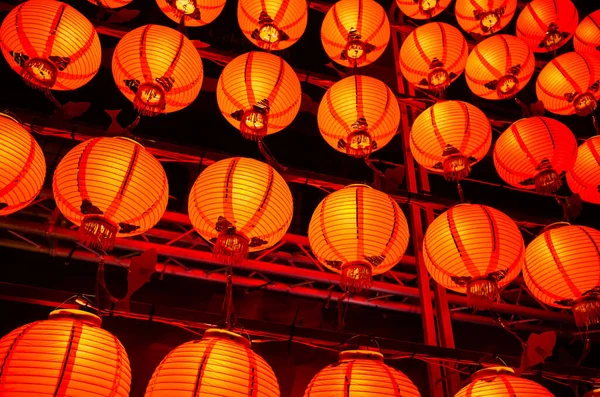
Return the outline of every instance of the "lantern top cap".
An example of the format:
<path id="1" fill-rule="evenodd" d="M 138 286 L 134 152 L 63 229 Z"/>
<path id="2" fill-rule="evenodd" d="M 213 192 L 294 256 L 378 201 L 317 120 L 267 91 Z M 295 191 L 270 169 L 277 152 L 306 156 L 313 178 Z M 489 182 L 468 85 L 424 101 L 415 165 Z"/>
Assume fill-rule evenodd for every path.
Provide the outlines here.
<path id="1" fill-rule="evenodd" d="M 471 376 L 470 381 L 472 382 L 483 379 L 487 378 L 494 377 L 501 375 L 509 375 L 516 376 L 514 371 L 512 368 L 504 366 L 496 366 L 494 367 L 490 367 L 482 369 L 476 372 Z"/>
<path id="2" fill-rule="evenodd" d="M 80 310 L 70 309 L 59 309 L 51 312 L 49 316 L 49 320 L 57 320 L 70 319 L 74 320 L 79 321 L 85 324 L 94 326 L 99 327 L 102 325 L 102 319 L 98 316 L 92 313 Z"/>
<path id="3" fill-rule="evenodd" d="M 4 112 L 0 112 L 0 117 L 3 117 L 15 122 L 16 123 L 20 125 L 22 124 L 14 117 L 9 114 Z"/>
<path id="4" fill-rule="evenodd" d="M 362 187 L 366 188 L 373 189 L 371 186 L 364 184 L 357 183 L 355 184 L 351 184 L 344 187 L 344 189 L 347 188 L 351 188 Z"/>
<path id="5" fill-rule="evenodd" d="M 546 226 L 541 230 L 540 235 L 543 234 L 548 231 L 562 227 L 567 226 L 571 226 L 571 224 L 567 222 L 556 222 Z"/>
<path id="6" fill-rule="evenodd" d="M 227 340 L 234 342 L 238 344 L 242 345 L 247 348 L 250 348 L 250 341 L 246 338 L 239 334 L 229 331 L 221 329 L 211 328 L 213 329 L 207 329 L 204 334 L 203 339 L 209 338 Z"/>
<path id="7" fill-rule="evenodd" d="M 141 143 L 136 140 L 135 139 L 124 136 L 117 136 L 116 139 L 120 139 L 128 141 L 140 146 L 140 147 L 144 147 Z"/>
<path id="8" fill-rule="evenodd" d="M 361 360 L 384 361 L 384 357 L 381 353 L 373 351 L 365 350 L 349 350 L 340 352 L 339 357 L 339 361 L 356 360 L 358 359 Z"/>

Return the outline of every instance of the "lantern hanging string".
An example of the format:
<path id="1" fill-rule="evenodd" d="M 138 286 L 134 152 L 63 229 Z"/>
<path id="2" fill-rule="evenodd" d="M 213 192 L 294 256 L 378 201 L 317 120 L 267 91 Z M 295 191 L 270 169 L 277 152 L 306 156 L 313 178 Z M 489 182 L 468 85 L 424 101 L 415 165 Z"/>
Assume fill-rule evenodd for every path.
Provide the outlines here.
<path id="1" fill-rule="evenodd" d="M 230 331 L 235 327 L 236 321 L 235 309 L 233 303 L 233 280 L 232 282 L 233 272 L 232 267 L 233 266 L 229 265 L 227 273 L 226 294 L 223 303 L 223 310 L 225 311 L 226 317 L 225 322 L 227 331 Z"/>
<path id="2" fill-rule="evenodd" d="M 267 161 L 267 163 L 277 170 L 279 172 L 283 172 L 287 170 L 287 167 L 282 166 L 275 158 L 265 144 L 263 140 L 264 139 L 259 139 L 258 142 L 258 146 L 259 150 L 263 156 L 264 156 Z"/>
<path id="3" fill-rule="evenodd" d="M 347 312 L 349 304 L 350 298 L 350 292 L 346 292 L 339 296 L 337 301 L 338 317 L 338 331 L 342 331 L 345 326 L 345 319 Z M 346 302 L 344 305 L 344 300 Z"/>
<path id="4" fill-rule="evenodd" d="M 384 173 L 375 166 L 370 158 L 368 156 L 364 158 L 364 160 L 365 164 L 378 175 L 382 178 L 386 179 Z"/>

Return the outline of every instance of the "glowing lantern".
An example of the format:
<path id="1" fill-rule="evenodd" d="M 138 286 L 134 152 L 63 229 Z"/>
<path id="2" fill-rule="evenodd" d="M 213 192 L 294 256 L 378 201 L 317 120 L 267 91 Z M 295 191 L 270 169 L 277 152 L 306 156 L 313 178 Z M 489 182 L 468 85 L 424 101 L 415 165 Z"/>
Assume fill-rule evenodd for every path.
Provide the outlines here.
<path id="1" fill-rule="evenodd" d="M 40 147 L 31 134 L 22 127 L 20 123 L 8 115 L 0 113 L 0 162 L 0 216 L 12 214 L 28 206 L 38 195 L 43 185 L 46 172 L 46 165 L 44 155 Z"/>
<path id="2" fill-rule="evenodd" d="M 377 79 L 365 76 L 355 75 L 346 78 L 333 85 L 326 93 L 320 104 L 318 114 L 318 124 L 322 135 L 329 145 L 341 152 L 344 152 L 354 157 L 368 157 L 372 152 L 382 148 L 394 137 L 397 132 L 400 120 L 400 113 L 398 103 L 392 91 L 383 83 Z"/>
<path id="3" fill-rule="evenodd" d="M 569 0 L 533 0 L 525 6 L 518 17 L 516 29 L 517 36 L 526 42 L 534 52 L 539 52 L 554 51 L 567 43 L 574 33 L 578 23 L 578 13 L 573 3 Z"/>
<path id="4" fill-rule="evenodd" d="M 129 397 L 131 374 L 128 356 L 123 346 L 117 338 L 100 327 L 102 321 L 97 315 L 77 310 L 56 310 L 51 313 L 48 320 L 34 322 L 16 329 L 0 339 L 0 356 L 2 360 L 0 368 L 0 394 L 4 397 L 20 397 L 26 395 L 40 397 L 69 396 L 88 397 Z"/>
<path id="5" fill-rule="evenodd" d="M 372 0 L 340 0 L 331 7 L 324 18 L 321 30 L 321 40 L 326 53 L 335 62 L 346 67 L 358 67 L 367 65 L 378 59 L 387 47 L 390 37 L 390 26 L 386 12 L 378 3 Z"/>
<path id="6" fill-rule="evenodd" d="M 238 2 L 238 21 L 241 29 L 245 36 L 253 43 L 261 48 L 269 50 L 281 50 L 289 47 L 298 41 L 304 32 L 307 24 L 308 16 L 308 9 L 306 0 L 242 0 Z"/>
<path id="7" fill-rule="evenodd" d="M 278 132 L 292 123 L 300 108 L 302 94 L 299 80 L 293 69 L 281 58 L 270 53 L 250 52 L 237 57 L 227 64 L 218 80 L 217 89 L 217 102 L 222 114 L 230 124 L 239 129 L 243 136 L 248 139 L 260 140 L 266 135 Z"/>
<path id="8" fill-rule="evenodd" d="M 317 259 L 329 269 L 342 275 L 340 284 L 345 291 L 358 292 L 371 288 L 372 275 L 385 273 L 398 263 L 408 247 L 409 231 L 406 218 L 397 203 L 389 195 L 364 185 L 351 185 L 329 195 L 318 205 L 310 221 L 308 235 L 311 248 Z"/>
<path id="9" fill-rule="evenodd" d="M 207 329 L 201 341 L 191 341 L 179 346 L 170 352 L 156 369 L 147 387 L 145 397 L 189 397 L 193 396 L 212 397 L 226 396 L 231 397 L 280 397 L 279 385 L 272 369 L 265 360 L 250 349 L 250 342 L 242 336 L 228 331 L 216 329 Z"/>
<path id="10" fill-rule="evenodd" d="M 129 4 L 133 0 L 87 0 L 91 3 L 104 8 L 111 8 L 113 9 L 123 7 Z"/>
<path id="11" fill-rule="evenodd" d="M 536 382 L 516 376 L 513 369 L 506 367 L 490 367 L 478 371 L 470 378 L 470 383 L 458 392 L 454 397 L 555 397 L 552 393 Z"/>
<path id="12" fill-rule="evenodd" d="M 186 26 L 193 27 L 204 26 L 214 21 L 221 13 L 226 3 L 226 0 L 156 0 L 158 7 L 162 10 L 164 14 L 172 20 Z"/>
<path id="13" fill-rule="evenodd" d="M 567 173 L 567 181 L 570 188 L 573 192 L 579 194 L 584 201 L 597 204 L 600 204 L 600 136 L 596 136 L 585 141 L 579 148 L 577 152 L 577 157 L 574 165 L 571 171 Z"/>
<path id="14" fill-rule="evenodd" d="M 74 8 L 66 4 L 52 0 L 30 0 L 15 7 L 5 18 L 0 29 L 0 38 L 2 51 L 11 68 L 20 74 L 28 85 L 43 90 L 73 90 L 84 85 L 94 77 L 100 67 L 101 57 L 101 50 L 99 38 L 92 24 Z"/>
<path id="15" fill-rule="evenodd" d="M 218 260 L 230 263 L 238 263 L 244 260 L 248 253 L 267 249 L 278 243 L 287 231 L 293 217 L 293 202 L 290 190 L 284 179 L 269 165 L 256 160 L 245 158 L 230 158 L 213 163 L 202 172 L 191 189 L 188 204 L 189 215 L 193 226 L 204 239 L 215 243 L 213 251 Z"/>
<path id="16" fill-rule="evenodd" d="M 576 52 L 590 52 L 595 53 L 600 50 L 600 10 L 597 10 L 584 18 L 578 26 L 575 32 L 573 40 L 574 48 Z"/>
<path id="17" fill-rule="evenodd" d="M 146 25 L 133 30 L 125 35 L 118 43 L 113 54 L 112 69 L 114 80 L 120 91 L 131 101 L 138 112 L 143 115 L 150 116 L 177 111 L 187 107 L 196 99 L 203 81 L 203 68 L 201 59 L 193 44 L 181 32 L 159 25 Z"/>
<path id="18" fill-rule="evenodd" d="M 540 72 L 536 85 L 537 98 L 543 102 L 545 109 L 555 114 L 568 115 L 577 114 L 583 116 L 591 115 L 597 107 L 597 101 L 600 96 L 600 58 L 597 54 L 571 52 L 559 56 L 551 60 Z"/>
<path id="19" fill-rule="evenodd" d="M 402 73 L 408 82 L 419 87 L 436 91 L 442 91 L 464 71 L 468 55 L 468 47 L 465 39 L 459 30 L 450 25 L 443 23 L 428 23 L 412 31 L 403 43 L 400 52 L 400 64 Z"/>
<path id="20" fill-rule="evenodd" d="M 429 19 L 439 14 L 446 9 L 452 0 L 396 0 L 397 5 L 404 15 L 416 19 Z"/>
<path id="21" fill-rule="evenodd" d="M 527 44 L 516 37 L 508 35 L 495 35 L 479 43 L 471 52 L 468 58 L 465 71 L 466 80 L 472 92 L 478 96 L 487 99 L 494 100 L 512 98 L 527 85 L 533 74 L 535 67 L 535 60 L 534 55 Z"/>
<path id="22" fill-rule="evenodd" d="M 455 13 L 458 22 L 462 29 L 469 33 L 481 35 L 489 35 L 499 31 L 507 25 L 511 20 L 515 13 L 517 5 L 517 0 L 457 0 L 455 7 Z"/>
<path id="23" fill-rule="evenodd" d="M 572 169 L 577 155 L 577 142 L 571 131 L 563 124 L 553 119 L 542 117 L 533 117 L 519 120 L 511 125 L 499 138 L 495 145 L 493 157 L 495 166 L 498 173 L 503 180 L 513 186 L 525 189 L 534 189 L 542 193 L 552 193 L 559 189 L 562 184 L 561 178 L 564 174 Z"/>
<path id="24" fill-rule="evenodd" d="M 584 397 L 596 397 L 600 396 L 600 389 L 596 389 L 594 390 L 589 392 L 584 395 Z"/>
<path id="25" fill-rule="evenodd" d="M 143 146 L 132 140 L 125 138 L 94 138 L 80 144 L 71 150 L 61 161 L 55 171 L 53 181 L 54 198 L 58 207 L 64 216 L 74 224 L 79 226 L 79 241 L 88 246 L 107 251 L 113 248 L 116 236 L 124 237 L 142 234 L 156 224 L 165 212 L 168 200 L 168 184 L 166 175 L 162 166 Z"/>
<path id="26" fill-rule="evenodd" d="M 467 295 L 469 306 L 480 309 L 489 307 L 498 298 L 500 290 L 515 279 L 519 274 L 524 261 L 524 244 L 522 236 L 516 224 L 505 214 L 493 208 L 481 205 L 461 204 L 450 209 L 439 216 L 429 225 L 424 239 L 423 246 L 425 263 L 430 274 L 438 283 L 444 287 Z"/>
<path id="27" fill-rule="evenodd" d="M 385 364 L 383 355 L 377 352 L 362 350 L 352 350 L 340 352 L 338 362 L 328 366 L 319 372 L 312 380 L 305 392 L 304 397 L 329 397 L 336 396 L 369 397 L 373 396 L 384 397 L 420 397 L 419 391 L 410 379 L 403 373 Z"/>
<path id="28" fill-rule="evenodd" d="M 523 268 L 523 276 L 528 288 L 537 300 L 547 305 L 560 308 L 572 308 L 577 325 L 581 327 L 586 327 L 600 322 L 600 299 L 599 295 L 600 275 L 598 271 L 600 264 L 600 231 L 587 227 L 570 225 L 565 222 L 548 226 L 543 232 L 528 245 L 526 252 L 526 262 Z"/>
<path id="29" fill-rule="evenodd" d="M 410 134 L 410 146 L 414 159 L 422 166 L 431 172 L 442 173 L 447 180 L 462 180 L 469 174 L 472 165 L 481 160 L 488 152 L 492 142 L 491 125 L 484 113 L 477 108 L 465 102 L 457 101 L 443 101 L 435 104 L 421 113 L 414 122 Z"/>

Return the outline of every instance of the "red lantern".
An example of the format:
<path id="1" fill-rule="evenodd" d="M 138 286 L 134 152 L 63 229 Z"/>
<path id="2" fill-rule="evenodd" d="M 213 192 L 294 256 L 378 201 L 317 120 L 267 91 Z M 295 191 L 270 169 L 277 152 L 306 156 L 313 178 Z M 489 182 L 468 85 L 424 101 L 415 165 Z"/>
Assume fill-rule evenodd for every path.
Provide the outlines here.
<path id="1" fill-rule="evenodd" d="M 494 152 L 494 162 L 497 172 L 503 180 L 513 186 L 525 189 L 534 189 L 542 193 L 551 193 L 559 189 L 562 184 L 561 178 L 564 174 L 572 169 L 577 155 L 577 142 L 571 131 L 563 124 L 553 119 L 542 117 L 531 117 L 515 122 L 500 136 L 495 145 Z"/>
<path id="2" fill-rule="evenodd" d="M 517 36 L 526 42 L 534 52 L 539 52 L 554 51 L 566 44 L 573 35 L 578 23 L 578 13 L 576 8 L 570 0 L 534 0 L 527 4 L 520 14 L 517 20 L 516 32 Z"/>
<path id="3" fill-rule="evenodd" d="M 451 0 L 395 0 L 400 10 L 408 17 L 416 19 L 429 19 L 439 14 L 446 9 L 451 2 Z"/>
<path id="4" fill-rule="evenodd" d="M 536 382 L 516 376 L 513 369 L 506 367 L 490 367 L 478 371 L 470 378 L 470 383 L 458 392 L 454 397 L 555 397 L 552 393 Z"/>
<path id="5" fill-rule="evenodd" d="M 497 32 L 505 27 L 511 20 L 515 13 L 517 5 L 517 0 L 457 0 L 455 7 L 455 14 L 458 22 L 462 29 L 469 33 L 481 35 L 489 35 Z"/>
<path id="6" fill-rule="evenodd" d="M 26 83 L 35 88 L 46 90 L 73 90 L 84 85 L 94 77 L 100 67 L 101 57 L 101 50 L 99 38 L 92 24 L 74 8 L 66 4 L 52 0 L 30 0 L 15 7 L 5 18 L 0 29 L 0 37 L 2 51 L 11 68 L 21 75 Z"/>
<path id="7" fill-rule="evenodd" d="M 156 0 L 158 6 L 165 15 L 173 21 L 181 24 L 185 26 L 193 27 L 204 26 L 214 21 L 221 13 L 226 3 L 226 0 Z"/>
<path id="8" fill-rule="evenodd" d="M 495 35 L 479 43 L 471 52 L 468 58 L 465 71 L 466 80 L 473 93 L 483 98 L 493 100 L 512 98 L 527 85 L 533 74 L 535 67 L 535 60 L 534 55 L 527 44 L 516 37 L 507 35 Z"/>
<path id="9" fill-rule="evenodd" d="M 120 91 L 131 101 L 138 112 L 143 115 L 152 116 L 164 113 L 170 113 L 185 108 L 195 100 L 200 90 L 203 78 L 203 68 L 201 59 L 193 44 L 180 32 L 163 26 L 155 25 L 146 25 L 133 30 L 125 35 L 118 43 L 113 54 L 112 69 L 114 80 Z"/>
<path id="10" fill-rule="evenodd" d="M 400 52 L 400 64 L 402 73 L 408 82 L 419 87 L 436 91 L 442 91 L 464 71 L 468 55 L 468 47 L 465 39 L 459 30 L 448 24 L 435 22 L 426 24 L 412 31 L 403 43 Z"/>
<path id="11" fill-rule="evenodd" d="M 596 136 L 587 140 L 579 147 L 576 160 L 574 166 L 567 174 L 567 181 L 569 186 L 573 193 L 579 194 L 583 201 L 596 204 L 600 204 L 600 136 Z"/>
<path id="12" fill-rule="evenodd" d="M 574 48 L 576 52 L 588 52 L 597 53 L 600 49 L 600 10 L 598 10 L 585 17 L 577 27 L 573 40 Z"/>
<path id="13" fill-rule="evenodd" d="M 125 6 L 129 4 L 133 0 L 87 0 L 91 3 L 104 8 L 112 8 L 110 9 L 120 8 Z"/>

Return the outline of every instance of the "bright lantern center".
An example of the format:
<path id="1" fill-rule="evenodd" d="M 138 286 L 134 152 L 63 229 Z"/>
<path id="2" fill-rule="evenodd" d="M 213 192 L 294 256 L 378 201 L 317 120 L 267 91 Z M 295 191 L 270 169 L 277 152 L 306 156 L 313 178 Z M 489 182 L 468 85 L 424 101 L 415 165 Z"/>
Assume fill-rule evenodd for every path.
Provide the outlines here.
<path id="1" fill-rule="evenodd" d="M 353 41 L 348 44 L 346 52 L 348 57 L 352 59 L 360 59 L 364 54 L 364 48 L 362 43 L 358 41 Z"/>
<path id="2" fill-rule="evenodd" d="M 355 132 L 349 136 L 348 140 L 348 144 L 352 149 L 357 150 L 363 150 L 367 149 L 371 147 L 371 139 L 369 134 L 365 132 Z"/>
<path id="3" fill-rule="evenodd" d="M 247 114 L 244 120 L 245 125 L 252 130 L 256 131 L 260 131 L 266 127 L 266 121 L 264 115 L 258 112 L 253 111 Z"/>
<path id="4" fill-rule="evenodd" d="M 195 12 L 196 8 L 196 4 L 195 4 L 194 0 L 176 0 L 175 5 L 176 9 L 184 14 L 189 15 Z"/>
<path id="5" fill-rule="evenodd" d="M 498 83 L 496 91 L 499 97 L 507 97 L 512 95 L 517 88 L 518 84 L 518 77 L 511 75 L 506 75 L 501 78 Z"/>
<path id="6" fill-rule="evenodd" d="M 25 66 L 25 68 L 30 75 L 38 82 L 42 85 L 47 86 L 52 86 L 55 81 L 57 76 L 57 72 L 56 68 L 53 64 L 48 61 L 34 58 L 29 61 Z"/>
<path id="7" fill-rule="evenodd" d="M 430 73 L 428 77 L 429 85 L 432 87 L 442 87 L 448 84 L 448 76 L 449 78 L 448 72 L 444 69 L 440 68 L 436 68 L 438 69 L 435 69 L 431 72 Z"/>
<path id="8" fill-rule="evenodd" d="M 422 0 L 420 4 L 420 9 L 425 12 L 430 11 L 436 7 L 437 5 L 437 0 Z"/>
<path id="9" fill-rule="evenodd" d="M 488 31 L 493 29 L 498 23 L 500 19 L 496 12 L 490 12 L 483 15 L 483 16 L 480 21 L 482 27 L 486 28 L 489 30 Z"/>
<path id="10" fill-rule="evenodd" d="M 544 44 L 546 48 L 552 48 L 557 47 L 559 43 L 563 41 L 563 35 L 559 32 L 554 32 L 547 35 L 544 40 Z"/>
<path id="11" fill-rule="evenodd" d="M 161 89 L 155 86 L 149 85 L 142 85 L 139 89 L 139 93 L 138 93 L 140 101 L 148 105 L 153 106 L 158 106 L 163 100 L 163 93 Z"/>
<path id="12" fill-rule="evenodd" d="M 574 99 L 573 103 L 577 114 L 584 116 L 591 114 L 597 107 L 597 103 L 596 99 L 593 94 L 589 92 L 584 93 L 579 95 Z"/>
<path id="13" fill-rule="evenodd" d="M 275 43 L 279 41 L 279 30 L 274 27 L 274 26 L 270 24 L 266 24 L 262 26 L 261 27 L 259 33 L 261 40 L 267 43 Z"/>

